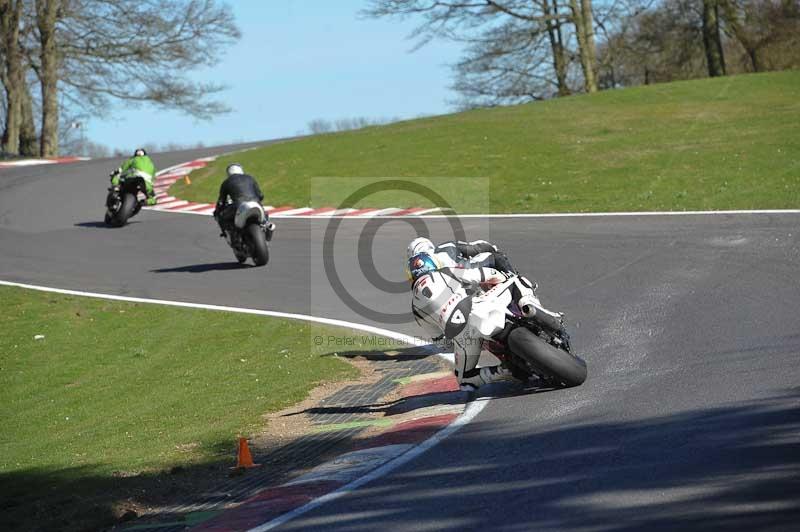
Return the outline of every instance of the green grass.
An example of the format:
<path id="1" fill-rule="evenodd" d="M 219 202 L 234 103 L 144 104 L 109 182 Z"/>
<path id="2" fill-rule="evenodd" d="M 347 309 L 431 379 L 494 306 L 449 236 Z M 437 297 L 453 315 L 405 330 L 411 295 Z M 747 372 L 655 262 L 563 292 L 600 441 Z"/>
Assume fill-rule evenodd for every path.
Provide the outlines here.
<path id="1" fill-rule="evenodd" d="M 237 435 L 249 435 L 264 430 L 263 415 L 302 400 L 320 382 L 357 377 L 354 367 L 328 354 L 335 349 L 314 346 L 313 335 L 344 335 L 346 331 L 319 327 L 300 322 L 229 313 L 107 301 L 0 287 L 0 376 L 2 432 L 0 439 L 0 481 L 5 509 L 23 519 L 33 512 L 32 499 L 47 501 L 46 520 L 59 517 L 58 501 L 66 500 L 64 512 L 93 500 L 107 501 L 120 495 L 114 491 L 124 479 L 139 476 L 152 478 L 175 467 L 188 468 L 220 461 L 230 465 Z"/>
<path id="2" fill-rule="evenodd" d="M 228 156 L 192 174 L 192 184 L 177 183 L 170 193 L 192 201 L 214 201 L 226 165 L 235 160 L 259 178 L 270 205 L 337 206 L 345 196 L 374 177 L 413 177 L 446 195 L 459 212 L 560 212 L 780 208 L 800 207 L 800 70 L 671 83 L 576 96 L 517 106 L 479 110 L 297 140 Z M 359 206 L 386 207 L 428 206 L 415 196 L 399 192 L 385 192 L 365 199 Z M 454 176 L 474 179 L 453 182 Z"/>

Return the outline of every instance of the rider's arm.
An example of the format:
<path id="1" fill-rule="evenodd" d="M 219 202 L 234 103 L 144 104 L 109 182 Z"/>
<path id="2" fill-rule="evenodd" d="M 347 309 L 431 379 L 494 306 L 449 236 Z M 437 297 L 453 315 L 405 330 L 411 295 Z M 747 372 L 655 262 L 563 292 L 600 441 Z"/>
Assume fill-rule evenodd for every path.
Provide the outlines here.
<path id="1" fill-rule="evenodd" d="M 257 179 L 256 181 L 254 177 L 253 182 L 254 180 L 254 185 L 255 191 L 259 200 L 259 202 L 263 202 L 264 196 L 258 184 Z"/>
<path id="2" fill-rule="evenodd" d="M 436 252 L 446 252 L 453 249 L 457 252 L 455 255 L 465 258 L 470 258 L 482 253 L 488 252 L 492 253 L 498 251 L 496 246 L 484 240 L 477 240 L 472 242 L 454 241 L 445 242 L 436 247 Z"/>
<path id="3" fill-rule="evenodd" d="M 493 268 L 483 267 L 475 268 L 448 268 L 440 270 L 443 274 L 452 276 L 464 284 L 488 284 L 492 285 L 507 280 L 508 276 L 501 272 Z"/>
<path id="4" fill-rule="evenodd" d="M 152 160 L 149 156 L 145 156 L 146 161 L 148 165 L 148 170 L 147 168 L 148 174 L 149 172 L 151 176 L 155 176 L 157 172 L 156 166 Z"/>
<path id="5" fill-rule="evenodd" d="M 134 163 L 134 158 L 130 158 L 120 167 L 120 171 L 124 173 L 132 167 Z"/>
<path id="6" fill-rule="evenodd" d="M 222 209 L 225 204 L 226 197 L 228 196 L 227 185 L 227 178 L 220 186 L 219 194 L 218 199 L 216 205 L 215 214 Z"/>
<path id="7" fill-rule="evenodd" d="M 469 258 L 485 252 L 493 253 L 498 251 L 498 247 L 484 240 L 478 240 L 471 242 L 456 242 L 456 246 L 460 254 L 464 257 Z"/>

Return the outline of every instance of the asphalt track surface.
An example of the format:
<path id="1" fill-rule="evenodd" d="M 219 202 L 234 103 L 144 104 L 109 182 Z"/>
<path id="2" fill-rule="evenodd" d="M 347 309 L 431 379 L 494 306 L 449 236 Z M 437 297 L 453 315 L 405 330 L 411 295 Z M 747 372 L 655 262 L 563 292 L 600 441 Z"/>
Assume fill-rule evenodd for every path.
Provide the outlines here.
<path id="1" fill-rule="evenodd" d="M 543 304 L 567 312 L 575 347 L 589 362 L 589 380 L 579 388 L 547 392 L 496 385 L 482 391 L 493 399 L 472 423 L 412 462 L 346 496 L 283 525 L 279 530 L 640 530 L 797 529 L 800 510 L 800 214 L 714 216 L 466 219 L 463 225 L 469 238 L 489 238 L 505 248 L 519 269 L 539 281 Z M 409 298 L 374 287 L 363 279 L 356 243 L 362 234 L 376 236 L 371 251 L 378 269 L 400 287 L 405 246 L 412 234 L 408 223 L 394 219 L 377 228 L 364 220 L 343 220 L 332 256 L 321 256 L 327 220 L 280 220 L 267 268 L 239 268 L 209 217 L 144 211 L 122 230 L 101 226 L 107 173 L 118 161 L 92 161 L 73 164 L 0 170 L 0 279 L 69 289 L 294 312 L 350 320 L 414 334 L 419 331 L 410 323 L 386 323 L 350 309 L 330 286 L 322 264 L 333 261 L 348 292 L 368 307 L 385 312 L 406 312 Z M 154 156 L 159 168 L 227 150 L 222 148 Z M 435 238 L 452 238 L 447 220 L 424 220 Z"/>

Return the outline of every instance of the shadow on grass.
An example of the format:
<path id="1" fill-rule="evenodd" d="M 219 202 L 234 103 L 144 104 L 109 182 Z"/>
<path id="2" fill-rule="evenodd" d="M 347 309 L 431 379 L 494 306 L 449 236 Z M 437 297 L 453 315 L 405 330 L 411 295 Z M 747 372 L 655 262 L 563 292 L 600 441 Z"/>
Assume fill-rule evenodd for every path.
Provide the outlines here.
<path id="1" fill-rule="evenodd" d="M 146 472 L 139 474 L 103 473 L 94 465 L 62 469 L 30 468 L 0 474 L 0 530 L 53 531 L 74 531 L 120 529 L 158 524 L 153 530 L 171 530 L 160 525 L 173 522 L 179 530 L 218 513 L 223 505 L 244 501 L 261 488 L 280 484 L 297 472 L 316 466 L 351 448 L 359 429 L 334 434 L 309 434 L 285 444 L 262 447 L 259 442 L 251 441 L 250 447 L 256 462 L 263 466 L 246 471 L 232 469 L 235 463 L 235 445 L 233 439 L 212 443 L 209 448 L 228 456 L 193 465 L 177 464 L 167 471 Z M 190 503 L 210 505 L 201 511 L 178 506 Z"/>
<path id="2" fill-rule="evenodd" d="M 319 518 L 305 524 L 302 517 L 289 525 L 291 529 L 311 528 L 314 523 L 325 523 L 325 529 L 458 529 L 526 530 L 533 529 L 585 530 L 794 530 L 800 515 L 800 390 L 796 388 L 766 399 L 654 417 L 626 420 L 583 419 L 576 423 L 556 417 L 550 425 L 501 422 L 483 418 L 452 436 L 440 451 L 459 449 L 450 461 L 441 462 L 442 452 L 428 453 L 394 474 L 391 482 L 378 483 L 334 505 L 324 505 L 314 513 L 337 515 L 335 519 Z M 226 478 L 232 459 L 184 468 L 173 474 L 147 474 L 131 477 L 96 474 L 91 467 L 61 470 L 28 469 L 1 474 L 0 527 L 5 530 L 78 530 L 108 527 L 118 520 L 124 508 L 143 508 L 163 505 L 168 499 L 194 492 L 199 500 L 205 493 L 224 500 L 227 488 L 218 488 Z M 280 469 L 283 461 L 297 453 L 296 443 L 266 453 L 254 452 L 256 461 L 262 463 L 263 485 L 281 483 L 292 468 L 312 467 L 353 442 L 354 434 L 326 443 L 324 434 L 305 436 L 307 462 Z M 514 397 L 493 391 L 493 408 L 500 411 Z M 251 472 L 230 482 L 251 482 L 258 473 Z M 186 515 L 162 515 L 163 520 L 180 523 Z M 463 504 L 468 500 L 479 500 L 481 505 L 471 509 Z"/>
<path id="3" fill-rule="evenodd" d="M 178 267 L 149 270 L 154 273 L 202 273 L 212 271 L 240 270 L 253 268 L 255 267 L 246 263 L 242 264 L 235 262 L 222 262 L 218 263 L 213 263 L 190 265 Z"/>

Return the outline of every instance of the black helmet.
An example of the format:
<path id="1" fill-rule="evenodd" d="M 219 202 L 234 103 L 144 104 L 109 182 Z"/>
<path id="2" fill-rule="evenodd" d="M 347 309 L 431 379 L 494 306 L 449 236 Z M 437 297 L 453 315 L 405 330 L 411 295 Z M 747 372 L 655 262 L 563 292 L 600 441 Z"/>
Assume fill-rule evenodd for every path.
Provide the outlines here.
<path id="1" fill-rule="evenodd" d="M 143 148 L 137 148 L 134 153 L 134 157 L 141 156 L 146 156 L 147 154 L 146 150 Z"/>

